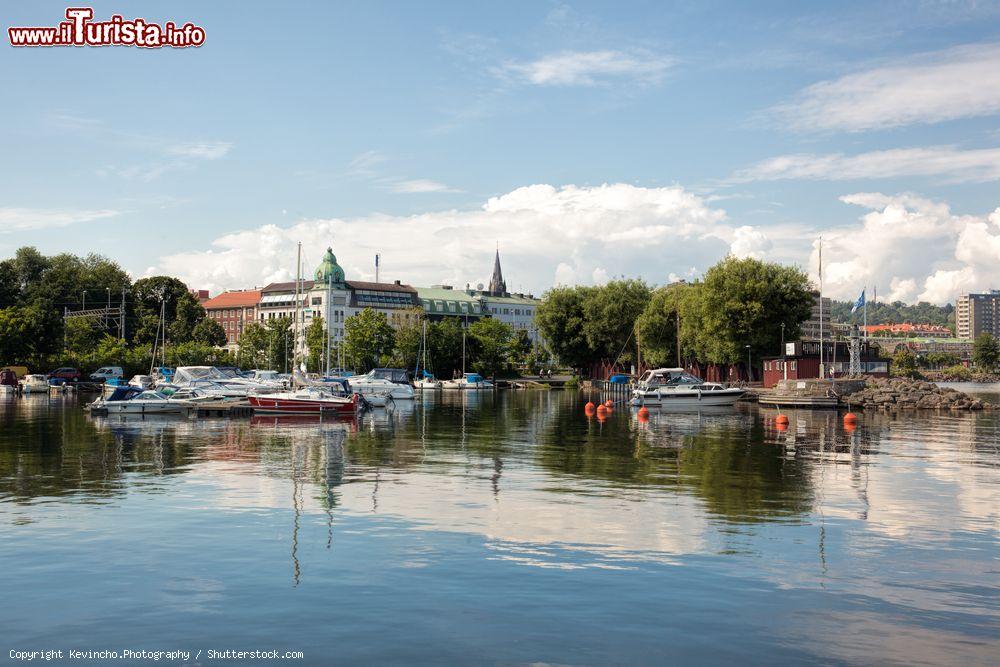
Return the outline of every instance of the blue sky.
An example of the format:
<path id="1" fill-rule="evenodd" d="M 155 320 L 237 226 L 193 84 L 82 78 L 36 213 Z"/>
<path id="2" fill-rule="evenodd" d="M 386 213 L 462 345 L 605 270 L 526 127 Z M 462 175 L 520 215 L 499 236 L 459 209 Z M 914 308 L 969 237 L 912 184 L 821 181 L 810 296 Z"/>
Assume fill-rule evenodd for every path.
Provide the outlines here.
<path id="1" fill-rule="evenodd" d="M 331 244 L 351 278 L 372 278 L 374 252 L 383 254 L 383 276 L 416 284 L 486 282 L 498 242 L 510 286 L 539 293 L 556 282 L 598 282 L 623 274 L 657 283 L 697 274 L 729 252 L 795 263 L 815 274 L 815 240 L 823 234 L 828 292 L 847 299 L 867 284 L 896 299 L 951 301 L 960 290 L 1000 287 L 1000 59 L 1000 4 L 979 2 L 771 3 L 332 3 L 174 2 L 160 6 L 96 2 L 94 15 L 196 23 L 207 30 L 206 44 L 198 49 L 75 48 L 15 49 L 4 43 L 0 75 L 8 103 L 0 109 L 0 135 L 6 156 L 0 169 L 0 256 L 28 243 L 48 252 L 100 252 L 117 260 L 136 276 L 166 271 L 214 292 L 291 276 L 295 243 L 302 240 L 310 267 Z M 35 1 L 6 7 L 3 25 L 56 25 L 67 5 Z"/>

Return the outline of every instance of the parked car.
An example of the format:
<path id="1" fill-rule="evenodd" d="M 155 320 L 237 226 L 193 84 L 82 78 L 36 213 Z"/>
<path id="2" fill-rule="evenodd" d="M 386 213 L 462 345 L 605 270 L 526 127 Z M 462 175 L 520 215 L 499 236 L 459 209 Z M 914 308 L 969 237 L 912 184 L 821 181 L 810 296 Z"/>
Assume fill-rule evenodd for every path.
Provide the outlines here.
<path id="1" fill-rule="evenodd" d="M 124 374 L 122 367 L 110 366 L 102 367 L 89 375 L 89 380 L 96 382 L 106 382 L 111 379 L 122 379 Z"/>
<path id="2" fill-rule="evenodd" d="M 59 379 L 71 382 L 77 382 L 82 380 L 83 376 L 79 369 L 70 367 L 61 367 L 50 372 L 47 377 L 50 379 Z"/>

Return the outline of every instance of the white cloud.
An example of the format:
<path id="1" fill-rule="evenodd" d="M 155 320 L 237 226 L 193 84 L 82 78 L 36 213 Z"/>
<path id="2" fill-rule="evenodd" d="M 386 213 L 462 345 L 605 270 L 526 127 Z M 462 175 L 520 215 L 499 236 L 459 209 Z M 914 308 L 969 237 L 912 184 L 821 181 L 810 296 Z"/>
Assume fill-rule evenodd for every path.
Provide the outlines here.
<path id="1" fill-rule="evenodd" d="M 767 254 L 772 248 L 772 244 L 765 234 L 759 230 L 749 226 L 741 226 L 734 231 L 734 238 L 730 247 L 731 254 L 740 258 L 746 258 L 765 259 Z"/>
<path id="2" fill-rule="evenodd" d="M 919 55 L 908 59 L 812 85 L 802 91 L 796 100 L 773 109 L 785 122 L 800 130 L 834 130 L 861 131 L 990 115 L 1000 112 L 1000 44 L 978 44 L 962 46 L 943 51 Z"/>
<path id="3" fill-rule="evenodd" d="M 397 193 L 407 193 L 411 194 L 430 193 L 450 193 L 459 192 L 459 190 L 450 187 L 445 184 L 435 181 L 426 179 L 403 180 L 392 185 L 392 190 Z"/>
<path id="4" fill-rule="evenodd" d="M 823 233 L 824 293 L 836 298 L 853 300 L 863 286 L 877 286 L 882 299 L 909 301 L 921 300 L 940 304 L 954 301 L 961 291 L 980 290 L 1000 283 L 1000 226 L 993 221 L 1000 213 L 994 212 L 989 216 L 954 215 L 947 204 L 909 195 L 888 196 L 881 193 L 857 193 L 841 197 L 842 201 L 869 209 L 857 225 L 842 227 Z M 809 266 L 815 280 L 818 263 L 818 249 L 814 247 Z"/>
<path id="5" fill-rule="evenodd" d="M 630 80 L 646 83 L 655 83 L 661 80 L 675 61 L 671 58 L 642 51 L 625 52 L 613 50 L 581 52 L 566 51 L 548 55 L 531 62 L 507 62 L 499 72 L 534 85 L 577 86 L 591 86 L 614 80 Z"/>
<path id="6" fill-rule="evenodd" d="M 530 185 L 490 199 L 479 209 L 428 212 L 409 216 L 372 215 L 351 219 L 303 220 L 289 226 L 269 225 L 228 234 L 215 240 L 210 250 L 197 250 L 162 257 L 155 270 L 179 276 L 192 286 L 214 290 L 258 285 L 294 277 L 296 241 L 302 241 L 309 271 L 319 261 L 321 250 L 331 245 L 350 279 L 373 279 L 372 257 L 381 253 L 381 279 L 399 279 L 418 286 L 445 282 L 458 286 L 488 281 L 495 245 L 499 240 L 505 278 L 511 290 L 540 292 L 553 284 L 590 283 L 618 275 L 639 276 L 656 283 L 665 282 L 670 271 L 682 271 L 694 265 L 703 270 L 726 254 L 737 237 L 723 210 L 709 207 L 701 198 L 678 186 L 647 189 L 621 183 L 593 187 Z M 739 235 L 753 237 L 752 232 L 744 230 Z"/>
<path id="7" fill-rule="evenodd" d="M 168 147 L 166 150 L 167 154 L 187 158 L 214 160 L 225 156 L 230 150 L 233 144 L 229 142 L 211 141 L 213 142 L 192 142 L 176 144 Z"/>
<path id="8" fill-rule="evenodd" d="M 732 180 L 738 182 L 791 179 L 806 180 L 842 180 L 926 176 L 939 176 L 953 182 L 983 182 L 1000 180 L 1000 148 L 965 150 L 952 146 L 932 146 L 868 152 L 850 156 L 841 153 L 827 154 L 791 154 L 769 158 L 736 173 Z"/>
<path id="9" fill-rule="evenodd" d="M 18 232 L 61 227 L 112 217 L 120 214 L 119 211 L 107 209 L 99 210 L 38 209 L 26 208 L 0 207 L 0 233 Z"/>

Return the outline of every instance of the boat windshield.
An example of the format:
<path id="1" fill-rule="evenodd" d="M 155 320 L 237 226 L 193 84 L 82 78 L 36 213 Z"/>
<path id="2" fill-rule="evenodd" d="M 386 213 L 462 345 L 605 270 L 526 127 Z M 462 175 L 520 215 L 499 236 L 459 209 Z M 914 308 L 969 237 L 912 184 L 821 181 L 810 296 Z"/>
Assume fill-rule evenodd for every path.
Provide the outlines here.
<path id="1" fill-rule="evenodd" d="M 407 371 L 405 369 L 383 368 L 376 368 L 371 371 L 371 376 L 375 378 L 387 380 L 394 383 L 405 384 L 409 384 L 409 379 Z"/>

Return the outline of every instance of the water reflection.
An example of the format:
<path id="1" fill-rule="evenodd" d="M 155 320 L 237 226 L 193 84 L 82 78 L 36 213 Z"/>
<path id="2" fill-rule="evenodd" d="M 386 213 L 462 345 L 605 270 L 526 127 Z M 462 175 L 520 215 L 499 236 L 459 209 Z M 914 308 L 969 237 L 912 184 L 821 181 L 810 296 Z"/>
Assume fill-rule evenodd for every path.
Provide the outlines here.
<path id="1" fill-rule="evenodd" d="M 519 576 L 581 577 L 571 596 L 581 605 L 603 604 L 609 593 L 600 576 L 660 577 L 678 589 L 675 605 L 697 607 L 718 578 L 739 590 L 714 590 L 721 609 L 702 630 L 711 634 L 732 623 L 729 606 L 749 604 L 763 591 L 809 610 L 811 621 L 787 617 L 780 640 L 825 647 L 817 654 L 850 661 L 864 655 L 890 657 L 872 635 L 858 631 L 860 617 L 889 633 L 927 631 L 973 664 L 997 645 L 985 629 L 998 620 L 994 560 L 1000 531 L 1000 426 L 994 414 L 862 415 L 856 425 L 844 424 L 837 412 L 790 411 L 788 424 L 778 424 L 775 411 L 752 406 L 652 413 L 647 420 L 622 407 L 602 421 L 585 416 L 580 396 L 556 391 L 511 393 L 437 392 L 347 420 L 269 416 L 240 420 L 163 417 L 87 417 L 71 396 L 0 403 L 0 527 L 10 549 L 27 550 L 44 562 L 48 537 L 86 531 L 107 540 L 109 516 L 140 533 L 153 521 L 168 543 L 184 544 L 204 534 L 203 572 L 169 585 L 200 590 L 197 604 L 208 610 L 230 603 L 225 573 L 251 571 L 256 583 L 285 604 L 278 582 L 298 591 L 347 585 L 336 575 L 348 566 L 358 582 L 380 577 L 374 563 L 394 553 L 386 567 L 425 572 L 420 597 L 447 588 L 455 577 L 513 567 Z M 857 631 L 858 649 L 835 649 L 807 629 L 820 626 L 843 638 L 838 622 Z M 640 608 L 664 603 L 651 590 L 648 597 L 617 579 L 617 591 Z M 488 608 L 521 584 L 507 578 L 501 590 L 486 586 L 474 605 Z M 567 596 L 560 579 L 533 580 L 551 595 Z M 922 655 L 898 644 L 891 656 L 921 663 Z M 810 591 L 838 598 L 795 602 Z M 695 579 L 676 579 L 668 568 L 681 568 Z M 174 589 L 160 592 L 176 604 Z M 451 562 L 465 552 L 470 562 Z M 452 597 L 433 604 L 460 604 Z"/>

